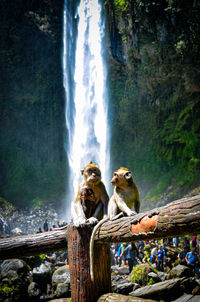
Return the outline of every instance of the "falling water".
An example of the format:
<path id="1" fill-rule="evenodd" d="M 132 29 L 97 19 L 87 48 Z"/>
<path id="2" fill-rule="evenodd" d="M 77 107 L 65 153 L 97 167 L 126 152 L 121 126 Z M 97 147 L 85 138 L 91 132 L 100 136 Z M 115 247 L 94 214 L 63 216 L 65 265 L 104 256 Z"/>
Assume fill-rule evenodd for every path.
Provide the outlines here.
<path id="1" fill-rule="evenodd" d="M 107 119 L 108 109 L 108 102 L 106 88 L 106 72 L 105 57 L 103 52 L 104 34 L 105 30 L 103 21 L 101 4 L 96 0 L 81 0 L 74 18 L 69 10 L 69 4 L 65 0 L 64 17 L 63 44 L 63 73 L 66 103 L 66 125 L 68 132 L 68 142 L 66 145 L 69 167 L 69 186 L 67 199 L 69 204 L 74 197 L 81 179 L 80 170 L 87 164 L 92 161 L 98 164 L 102 173 L 102 179 L 107 185 L 109 177 L 108 173 L 109 169 L 108 123 Z M 77 38 L 76 35 L 76 27 L 77 29 Z M 72 52 L 75 48 L 75 53 Z"/>

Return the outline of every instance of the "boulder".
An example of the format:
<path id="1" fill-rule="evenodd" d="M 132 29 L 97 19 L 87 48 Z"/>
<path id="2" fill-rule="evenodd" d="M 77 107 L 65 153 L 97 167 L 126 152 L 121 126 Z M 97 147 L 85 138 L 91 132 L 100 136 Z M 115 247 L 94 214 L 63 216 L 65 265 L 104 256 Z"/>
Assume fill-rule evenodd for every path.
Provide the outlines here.
<path id="1" fill-rule="evenodd" d="M 150 264 L 146 263 L 142 264 L 140 264 L 135 266 L 132 271 L 131 274 L 131 278 L 130 276 L 129 281 L 133 282 L 134 283 L 138 283 L 140 285 L 144 285 L 148 284 L 148 283 L 150 279 L 148 275 L 151 272 L 156 272 L 154 268 Z"/>
<path id="2" fill-rule="evenodd" d="M 165 281 L 167 277 L 167 273 L 159 271 L 157 273 L 158 277 L 162 280 L 160 281 Z"/>
<path id="3" fill-rule="evenodd" d="M 98 302 L 120 302 L 118 301 L 123 302 L 156 302 L 156 300 L 148 299 L 141 299 L 141 298 L 139 299 L 135 297 L 127 296 L 119 294 L 113 293 L 107 293 L 109 294 L 105 294 L 100 297 L 97 301 Z"/>
<path id="4" fill-rule="evenodd" d="M 111 272 L 117 275 L 128 275 L 129 273 L 129 268 L 126 266 L 112 266 L 111 268 Z"/>
<path id="5" fill-rule="evenodd" d="M 35 282 L 31 282 L 28 287 L 28 293 L 29 297 L 35 297 L 35 298 L 40 296 L 41 295 L 41 291 L 38 284 Z"/>
<path id="6" fill-rule="evenodd" d="M 2 280 L 3 283 L 8 281 L 11 282 L 17 283 L 20 279 L 18 274 L 17 271 L 11 270 L 9 270 Z"/>
<path id="7" fill-rule="evenodd" d="M 51 283 L 52 268 L 52 264 L 46 261 L 45 262 L 40 264 L 36 267 L 33 268 L 32 275 L 33 281 L 39 284 L 39 285 L 43 285 L 46 284 Z"/>
<path id="8" fill-rule="evenodd" d="M 72 302 L 71 298 L 60 298 L 56 299 L 50 300 L 52 302 Z"/>
<path id="9" fill-rule="evenodd" d="M 192 291 L 192 295 L 200 295 L 200 287 L 198 284 Z"/>
<path id="10" fill-rule="evenodd" d="M 133 284 L 125 280 L 127 282 L 117 283 L 117 284 L 113 286 L 113 292 L 122 294 L 127 295 L 133 290 Z"/>
<path id="11" fill-rule="evenodd" d="M 59 284 L 60 283 L 70 283 L 70 274 L 69 265 L 65 265 L 61 267 L 60 267 L 53 273 L 52 280 L 52 284 L 55 285 Z"/>
<path id="12" fill-rule="evenodd" d="M 56 293 L 57 297 L 69 297 L 71 296 L 70 285 L 69 283 L 59 283 L 57 284 Z"/>
<path id="13" fill-rule="evenodd" d="M 189 267 L 179 264 L 177 266 L 173 267 L 169 273 L 167 275 L 167 279 L 170 279 L 178 277 L 180 278 L 183 277 L 187 277 L 191 276 L 191 271 Z"/>
<path id="14" fill-rule="evenodd" d="M 189 277 L 191 278 L 182 278 L 180 285 L 180 287 L 183 293 L 190 294 L 192 294 L 193 290 L 197 287 L 198 287 L 198 283 L 195 279 L 194 277 Z"/>
<path id="15" fill-rule="evenodd" d="M 22 260 L 18 259 L 7 259 L 9 260 L 4 260 L 1 265 L 0 268 L 1 273 L 3 277 L 7 275 L 8 271 L 13 270 L 11 271 L 16 271 L 18 273 L 27 273 L 28 271 L 28 267 L 26 263 Z"/>
<path id="16" fill-rule="evenodd" d="M 165 302 L 170 301 L 174 298 L 178 298 L 182 292 L 181 293 L 180 287 L 181 279 L 172 279 L 174 280 L 169 280 L 161 282 L 148 286 L 143 287 L 133 291 L 129 295 L 142 298 L 145 298 L 158 300 L 163 299 Z"/>
<path id="17" fill-rule="evenodd" d="M 124 280 L 122 276 L 120 275 L 113 275 L 115 276 L 111 276 L 111 279 L 113 283 L 118 282 L 120 280 Z"/>
<path id="18" fill-rule="evenodd" d="M 161 282 L 162 281 L 160 277 L 158 276 L 159 275 L 153 272 L 150 272 L 148 275 L 149 278 L 154 279 L 152 280 L 156 283 L 157 282 Z"/>
<path id="19" fill-rule="evenodd" d="M 184 295 L 177 299 L 172 301 L 173 302 L 199 302 L 200 300 L 200 295 L 193 296 L 188 294 L 184 294 Z"/>
<path id="20" fill-rule="evenodd" d="M 18 259 L 15 259 L 11 260 L 6 260 L 1 263 L 0 284 L 0 300 L 1 302 L 8 301 L 27 301 L 27 297 L 28 295 L 27 291 L 29 282 L 28 281 L 28 268 L 24 261 Z"/>

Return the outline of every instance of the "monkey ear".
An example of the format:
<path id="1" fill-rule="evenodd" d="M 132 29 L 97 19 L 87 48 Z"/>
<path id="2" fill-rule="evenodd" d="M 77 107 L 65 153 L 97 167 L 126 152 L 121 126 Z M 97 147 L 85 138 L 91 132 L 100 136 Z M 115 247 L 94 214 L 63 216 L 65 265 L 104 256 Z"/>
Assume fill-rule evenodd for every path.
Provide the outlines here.
<path id="1" fill-rule="evenodd" d="M 125 176 L 126 180 L 130 180 L 132 177 L 132 173 L 129 171 L 125 173 Z"/>
<path id="2" fill-rule="evenodd" d="M 84 175 L 84 169 L 81 169 L 80 173 L 81 171 L 81 175 Z"/>

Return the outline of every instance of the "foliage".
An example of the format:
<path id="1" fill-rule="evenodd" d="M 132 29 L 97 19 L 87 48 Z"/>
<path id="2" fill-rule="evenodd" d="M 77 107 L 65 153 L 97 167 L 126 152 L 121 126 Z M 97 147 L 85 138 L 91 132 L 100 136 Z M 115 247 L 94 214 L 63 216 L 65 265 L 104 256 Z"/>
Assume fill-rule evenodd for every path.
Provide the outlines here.
<path id="1" fill-rule="evenodd" d="M 131 273 L 131 276 L 130 281 L 134 283 L 137 283 L 141 285 L 145 285 L 152 281 L 149 280 L 151 279 L 148 275 L 148 273 L 153 272 L 157 273 L 156 272 L 156 271 L 150 264 L 144 263 L 146 264 L 139 264 L 134 267 Z"/>
<path id="2" fill-rule="evenodd" d="M 106 6 L 110 17 L 109 22 L 117 25 L 118 31 L 121 37 L 122 44 L 119 50 L 126 59 L 122 63 L 118 61 L 109 68 L 111 77 L 116 67 L 120 71 L 120 63 L 122 72 L 114 74 L 116 80 L 110 81 L 110 87 L 111 111 L 115 118 L 111 120 L 112 136 L 112 147 L 113 170 L 122 165 L 127 166 L 133 171 L 136 182 L 142 190 L 142 198 L 146 193 L 146 199 L 155 199 L 170 186 L 181 185 L 183 194 L 198 181 L 200 174 L 200 88 L 200 75 L 199 71 L 200 63 L 199 53 L 200 47 L 198 36 L 200 32 L 200 9 L 196 3 L 192 8 L 189 2 L 163 1 L 138 0 L 138 1 L 127 0 L 125 7 L 122 1 L 113 1 L 114 7 L 107 2 Z M 115 94 L 116 86 L 118 90 Z"/>
<path id="3" fill-rule="evenodd" d="M 148 285 L 152 285 L 155 284 L 155 280 L 154 282 L 153 278 L 150 278 L 148 282 Z"/>
<path id="4" fill-rule="evenodd" d="M 1 73 L 0 86 L 1 96 L 0 115 L 0 125 L 1 129 L 0 140 L 0 150 L 1 154 L 0 165 L 1 169 L 0 178 L 0 185 L 1 195 L 8 200 L 13 200 L 19 205 L 28 205 L 30 201 L 38 198 L 47 201 L 57 198 L 61 201 L 66 189 L 66 160 L 64 148 L 64 129 L 65 125 L 64 114 L 64 95 L 62 81 L 62 69 L 60 57 L 60 50 L 62 46 L 62 16 L 63 2 L 58 0 L 56 4 L 49 0 L 41 1 L 28 1 L 19 0 L 8 4 L 3 0 L 0 4 L 1 43 L 0 48 L 0 69 Z"/>
<path id="5" fill-rule="evenodd" d="M 41 261 L 47 260 L 46 259 L 46 255 L 44 254 L 40 254 L 39 256 Z"/>

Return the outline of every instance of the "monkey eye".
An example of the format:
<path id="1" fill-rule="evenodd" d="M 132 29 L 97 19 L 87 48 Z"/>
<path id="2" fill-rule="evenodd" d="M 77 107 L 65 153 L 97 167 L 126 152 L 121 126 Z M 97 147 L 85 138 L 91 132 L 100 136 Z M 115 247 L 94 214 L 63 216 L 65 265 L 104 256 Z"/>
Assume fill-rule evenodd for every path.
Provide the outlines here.
<path id="1" fill-rule="evenodd" d="M 113 176 L 117 176 L 117 173 L 115 172 L 114 171 Z"/>
<path id="2" fill-rule="evenodd" d="M 93 169 L 88 169 L 87 172 L 90 176 L 91 175 L 93 171 L 91 170 Z"/>
<path id="3" fill-rule="evenodd" d="M 131 178 L 132 176 L 131 172 L 129 171 L 125 173 L 125 177 L 127 180 Z"/>

